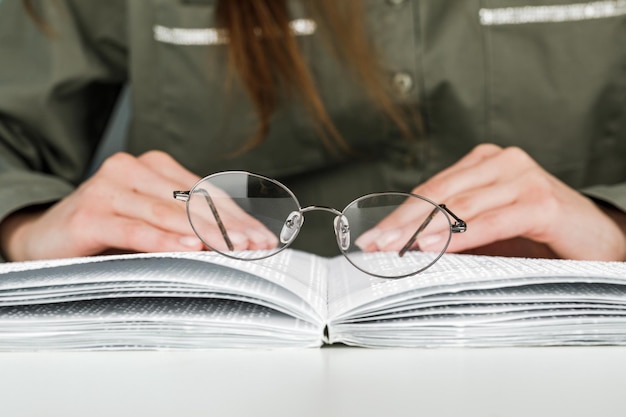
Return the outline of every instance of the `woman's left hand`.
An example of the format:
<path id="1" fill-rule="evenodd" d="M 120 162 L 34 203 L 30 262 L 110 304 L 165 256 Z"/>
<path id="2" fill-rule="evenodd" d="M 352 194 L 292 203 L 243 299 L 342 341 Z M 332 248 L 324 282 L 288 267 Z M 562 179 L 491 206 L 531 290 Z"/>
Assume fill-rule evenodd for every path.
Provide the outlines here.
<path id="1" fill-rule="evenodd" d="M 478 146 L 455 164 L 415 188 L 412 192 L 445 204 L 467 223 L 467 232 L 453 235 L 447 252 L 465 252 L 500 255 L 596 260 L 626 260 L 626 215 L 620 211 L 601 208 L 589 198 L 566 185 L 539 166 L 527 153 L 516 147 L 504 148 L 489 144 Z M 408 217 L 393 214 L 358 239 L 357 244 L 367 250 L 383 250 L 392 242 L 384 236 L 396 234 Z M 426 234 L 418 238 L 419 247 L 427 251 L 429 243 L 435 245 L 445 236 L 441 234 Z"/>

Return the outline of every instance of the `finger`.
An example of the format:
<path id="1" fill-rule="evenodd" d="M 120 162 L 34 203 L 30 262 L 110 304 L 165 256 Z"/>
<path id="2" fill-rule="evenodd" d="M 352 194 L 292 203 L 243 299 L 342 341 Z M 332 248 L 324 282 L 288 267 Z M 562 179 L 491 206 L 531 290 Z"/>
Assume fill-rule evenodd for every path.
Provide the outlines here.
<path id="1" fill-rule="evenodd" d="M 528 185 L 539 181 L 528 180 L 537 177 L 533 172 L 512 181 L 476 191 L 474 195 L 467 195 L 468 203 L 459 203 L 467 208 L 462 217 L 468 225 L 466 233 L 454 235 L 448 250 L 456 252 L 519 237 L 524 237 L 535 240 L 537 234 L 549 227 L 554 211 L 554 201 L 547 199 L 533 196 L 532 191 L 533 187 Z M 427 248 L 431 245 L 437 245 L 440 240 L 448 236 L 444 232 L 431 236 L 426 234 L 419 243 L 422 247 Z"/>
<path id="2" fill-rule="evenodd" d="M 201 250 L 203 246 L 201 241 L 194 236 L 189 236 L 168 232 L 136 219 L 110 215 L 104 216 L 99 213 L 88 214 L 80 213 L 72 218 L 63 232 L 50 235 L 44 242 L 46 247 L 39 248 L 46 251 L 46 257 L 88 256 L 111 249 L 117 249 L 136 252 L 152 252 Z"/>
<path id="3" fill-rule="evenodd" d="M 497 158 L 503 154 L 497 147 L 487 147 L 481 152 L 476 152 L 461 163 L 461 167 L 451 170 L 452 174 L 434 178 L 423 185 L 414 190 L 419 194 L 438 194 L 425 190 L 439 188 L 446 190 L 439 195 L 445 195 L 438 201 L 446 201 L 446 205 L 454 210 L 462 218 L 471 216 L 479 212 L 496 206 L 508 204 L 515 200 L 517 187 L 511 186 L 498 176 L 501 169 L 502 162 Z M 419 218 L 425 217 L 432 209 L 432 205 L 425 204 L 422 200 L 409 198 L 389 215 L 381 221 L 373 228 L 359 237 L 355 243 L 363 250 L 369 251 L 378 250 L 388 250 L 397 246 L 400 239 L 404 238 L 405 228 L 415 222 Z M 449 225 L 441 222 L 429 228 L 428 233 L 423 233 L 420 239 L 425 239 L 428 234 L 448 233 Z M 436 244 L 437 238 L 431 237 L 431 244 Z M 459 206 L 463 210 L 456 210 Z"/>
<path id="4" fill-rule="evenodd" d="M 518 148 L 511 147 L 487 157 L 477 164 L 456 170 L 448 174 L 434 177 L 414 189 L 414 193 L 425 196 L 439 202 L 446 202 L 450 197 L 462 192 L 493 185 L 498 182 L 504 182 L 522 175 L 529 170 L 536 169 L 536 163 L 523 151 Z"/>
<path id="5" fill-rule="evenodd" d="M 541 209 L 535 205 L 515 204 L 484 212 L 474 218 L 470 219 L 471 225 L 465 233 L 454 235 L 447 249 L 448 252 L 459 252 L 487 245 L 494 243 L 519 237 L 529 237 L 533 229 L 537 227 L 536 223 L 537 219 L 541 219 Z"/>
<path id="6" fill-rule="evenodd" d="M 386 217 L 379 225 L 367 231 L 355 239 L 355 244 L 364 251 L 399 251 L 417 247 L 416 240 L 424 235 L 434 235 L 444 231 L 449 235 L 450 231 L 450 222 L 449 218 L 442 209 L 436 206 L 418 199 L 411 199 L 420 204 L 405 203 L 404 206 L 413 206 L 413 211 L 411 217 L 402 219 L 400 222 L 396 222 L 395 212 L 391 215 Z"/>
<path id="7" fill-rule="evenodd" d="M 114 193 L 114 209 L 117 214 L 146 221 L 167 231 L 188 235 L 189 242 L 193 242 L 192 231 L 188 218 L 185 212 L 185 205 L 172 199 L 172 191 L 183 188 L 187 188 L 197 181 L 198 177 L 181 166 L 170 156 L 162 152 L 153 151 L 136 158 L 124 153 L 119 153 L 110 158 L 103 164 L 101 176 L 108 178 L 117 184 L 118 193 Z"/>
<path id="8" fill-rule="evenodd" d="M 172 199 L 172 191 L 180 189 L 181 182 L 173 180 L 167 176 L 161 174 L 159 169 L 151 167 L 141 162 L 132 155 L 124 153 L 118 153 L 106 159 L 96 174 L 97 177 L 104 177 L 115 183 L 120 187 L 128 188 L 142 194 L 147 195 L 166 200 Z"/>
<path id="9" fill-rule="evenodd" d="M 278 238 L 273 235 L 262 234 L 254 229 L 248 229 L 238 230 L 228 229 L 223 232 L 215 223 L 207 223 L 196 227 L 196 230 L 204 243 L 208 248 L 222 252 L 250 250 L 268 250 L 275 249 L 278 244 Z"/>
<path id="10" fill-rule="evenodd" d="M 194 235 L 184 210 L 185 205 L 172 199 L 166 200 L 138 192 L 110 178 L 106 173 L 93 176 L 76 191 L 74 201 L 78 201 L 80 205 L 90 212 L 98 211 L 106 221 L 106 216 L 115 215 L 143 221 L 169 232 L 187 235 Z"/>
<path id="11" fill-rule="evenodd" d="M 116 248 L 141 252 L 160 252 L 201 250 L 203 246 L 199 239 L 189 236 L 168 232 L 141 221 L 124 217 L 112 217 L 108 222 L 100 224 L 96 229 L 92 235 L 103 249 L 110 248 Z"/>
<path id="12" fill-rule="evenodd" d="M 445 205 L 459 217 L 467 222 L 481 213 L 501 207 L 514 204 L 522 198 L 522 191 L 525 187 L 525 180 L 523 176 L 509 182 L 503 182 L 484 187 L 462 192 L 449 198 Z"/>
<path id="13" fill-rule="evenodd" d="M 265 224 L 243 208 L 229 195 L 228 190 L 224 190 L 212 184 L 210 180 L 206 180 L 197 184 L 192 190 L 187 205 L 190 220 L 196 232 L 203 240 L 213 242 L 212 234 L 218 232 L 218 241 L 223 239 L 228 247 L 228 236 L 232 233 L 238 232 L 243 239 L 244 235 L 248 244 L 247 249 L 268 249 L 276 247 L 278 240 L 275 233 L 271 232 Z M 231 242 L 233 247 L 240 248 L 235 242 Z"/>
<path id="14" fill-rule="evenodd" d="M 444 182 L 459 175 L 468 170 L 481 164 L 486 160 L 491 159 L 499 154 L 504 150 L 500 147 L 493 144 L 482 144 L 477 146 L 469 153 L 449 167 L 436 174 L 423 184 L 415 188 L 413 192 L 417 194 L 425 195 L 429 197 L 431 196 L 426 194 L 433 192 L 420 192 L 424 185 L 430 182 Z"/>
<path id="15" fill-rule="evenodd" d="M 107 236 L 111 235 L 115 242 L 119 240 L 119 229 L 109 226 L 111 222 L 124 220 L 130 224 L 145 224 L 145 227 L 150 227 L 170 235 L 173 240 L 184 239 L 172 245 L 176 247 L 181 245 L 189 250 L 203 247 L 199 239 L 195 237 L 184 210 L 184 205 L 177 206 L 177 202 L 172 199 L 167 201 L 148 195 L 139 193 L 118 183 L 104 172 L 94 176 L 80 186 L 77 190 L 62 206 L 75 206 L 74 211 L 81 215 L 71 215 L 72 226 L 82 236 L 93 241 L 107 241 Z"/>
<path id="16" fill-rule="evenodd" d="M 165 200 L 148 195 L 144 195 L 124 188 L 118 188 L 113 197 L 111 203 L 113 213 L 120 216 L 135 219 L 140 219 L 156 227 L 170 232 L 189 235 L 193 234 L 188 218 L 184 211 L 184 205 L 177 201 L 173 200 Z"/>
<path id="17" fill-rule="evenodd" d="M 262 223 L 243 210 L 228 196 L 219 197 L 212 193 L 194 193 L 193 193 L 188 203 L 189 211 L 189 219 L 196 233 L 209 247 L 221 251 L 255 249 L 271 249 L 276 247 L 278 243 L 277 237 Z"/>
<path id="18" fill-rule="evenodd" d="M 161 151 L 150 151 L 143 154 L 138 157 L 139 162 L 140 162 L 153 171 L 157 172 L 164 177 L 174 182 L 179 182 L 180 186 L 175 189 L 190 189 L 200 178 L 199 176 L 188 170 L 179 163 L 170 155 Z"/>

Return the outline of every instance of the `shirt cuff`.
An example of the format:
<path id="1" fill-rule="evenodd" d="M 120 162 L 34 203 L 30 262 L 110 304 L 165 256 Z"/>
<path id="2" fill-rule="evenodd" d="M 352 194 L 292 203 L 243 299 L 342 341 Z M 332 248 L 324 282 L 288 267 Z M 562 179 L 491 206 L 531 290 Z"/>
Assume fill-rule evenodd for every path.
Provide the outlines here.
<path id="1" fill-rule="evenodd" d="M 626 212 L 626 182 L 614 185 L 602 185 L 589 187 L 579 191 L 584 194 L 595 199 L 600 200 L 611 205 L 620 210 Z"/>

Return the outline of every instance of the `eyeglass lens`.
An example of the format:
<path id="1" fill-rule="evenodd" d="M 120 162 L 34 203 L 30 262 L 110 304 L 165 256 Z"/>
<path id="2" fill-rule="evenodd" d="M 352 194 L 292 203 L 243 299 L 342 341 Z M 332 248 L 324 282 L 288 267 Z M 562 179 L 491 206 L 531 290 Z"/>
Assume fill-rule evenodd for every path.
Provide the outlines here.
<path id="1" fill-rule="evenodd" d="M 277 181 L 251 173 L 235 171 L 215 174 L 200 181 L 190 190 L 187 211 L 191 225 L 198 236 L 208 247 L 227 256 L 240 259 L 260 259 L 273 255 L 286 247 L 296 238 L 304 219 L 298 200 L 292 192 Z M 414 274 L 432 265 L 446 249 L 450 239 L 450 219 L 440 207 L 431 201 L 411 194 L 401 193 L 378 193 L 362 197 L 349 204 L 335 220 L 335 231 L 340 250 L 354 266 L 367 273 L 384 278 L 397 278 Z M 419 246 L 424 237 L 430 240 L 430 245 L 425 249 Z M 387 225 L 392 212 L 396 221 L 395 226 Z"/>

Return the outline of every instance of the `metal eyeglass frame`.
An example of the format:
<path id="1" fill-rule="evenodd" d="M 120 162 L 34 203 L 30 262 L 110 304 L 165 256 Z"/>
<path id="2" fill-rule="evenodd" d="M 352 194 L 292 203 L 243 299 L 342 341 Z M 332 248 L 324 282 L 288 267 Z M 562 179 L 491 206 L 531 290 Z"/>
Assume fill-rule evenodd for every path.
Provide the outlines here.
<path id="1" fill-rule="evenodd" d="M 334 228 L 338 246 L 345 258 L 355 267 L 363 272 L 373 276 L 389 279 L 400 278 L 417 274 L 431 266 L 445 253 L 448 243 L 444 247 L 441 253 L 425 267 L 409 274 L 394 277 L 378 275 L 363 269 L 354 263 L 345 253 L 349 246 L 349 226 L 344 215 L 345 210 L 357 201 L 365 198 L 383 195 L 403 195 L 409 197 L 415 197 L 433 205 L 433 210 L 429 213 L 409 239 L 398 252 L 398 256 L 402 258 L 413 245 L 422 231 L 427 227 L 440 209 L 455 221 L 450 223 L 450 234 L 466 232 L 467 228 L 466 222 L 453 213 L 445 204 L 438 204 L 425 197 L 410 193 L 402 192 L 383 192 L 366 194 L 354 200 L 345 207 L 343 212 L 331 207 L 311 205 L 303 208 L 294 193 L 285 185 L 274 179 L 246 171 L 223 171 L 201 178 L 190 190 L 182 191 L 173 191 L 173 198 L 187 203 L 193 190 L 199 191 L 204 198 L 211 211 L 226 245 L 231 252 L 235 249 L 213 199 L 205 189 L 195 190 L 196 186 L 214 176 L 226 174 L 239 174 L 252 176 L 262 180 L 271 182 L 287 191 L 299 209 L 290 213 L 285 221 L 279 237 L 284 246 L 266 255 L 255 258 L 244 258 L 236 257 L 215 249 L 206 243 L 196 230 L 188 214 L 191 225 L 194 231 L 203 242 L 210 248 L 224 256 L 240 260 L 258 260 L 267 258 L 275 255 L 287 248 L 296 238 L 304 221 L 304 213 L 312 211 L 325 211 L 335 215 Z"/>

